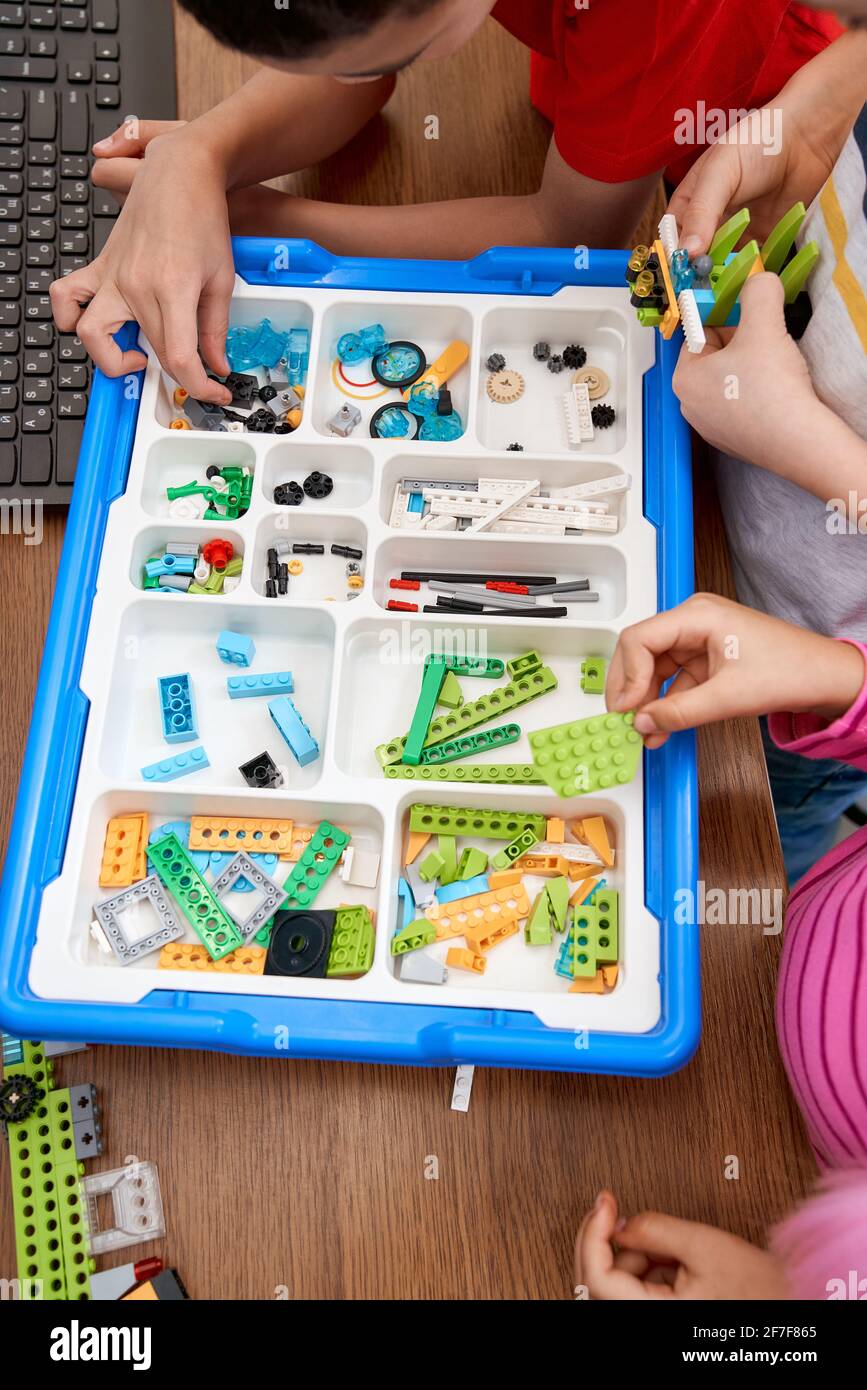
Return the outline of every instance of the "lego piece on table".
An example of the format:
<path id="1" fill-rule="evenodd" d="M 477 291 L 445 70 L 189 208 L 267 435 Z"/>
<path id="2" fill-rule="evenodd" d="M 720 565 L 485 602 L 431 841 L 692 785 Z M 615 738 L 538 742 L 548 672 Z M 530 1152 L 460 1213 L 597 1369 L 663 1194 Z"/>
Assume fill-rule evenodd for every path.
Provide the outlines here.
<path id="1" fill-rule="evenodd" d="M 309 907 L 339 861 L 340 857 L 350 841 L 350 835 L 327 821 L 323 821 L 288 877 L 284 885 L 290 899 L 296 901 L 303 907 Z"/>
<path id="2" fill-rule="evenodd" d="M 413 922 L 407 927 L 396 933 L 391 942 L 391 954 L 395 956 L 418 950 L 435 942 L 437 938 L 437 930 L 435 925 L 423 917 Z"/>
<path id="3" fill-rule="evenodd" d="M 406 865 L 412 864 L 422 850 L 431 838 L 431 833 L 419 832 L 410 832 L 408 838 L 406 851 L 404 861 Z"/>
<path id="4" fill-rule="evenodd" d="M 223 630 L 217 637 L 216 648 L 221 660 L 225 663 L 238 665 L 244 667 L 249 667 L 255 657 L 255 645 L 251 637 L 228 630 Z"/>
<path id="5" fill-rule="evenodd" d="M 88 1175 L 82 1179 L 82 1192 L 87 1204 L 87 1225 L 90 1250 L 94 1256 L 158 1239 L 165 1235 L 162 1201 L 156 1167 L 152 1164 L 137 1160 L 118 1170 Z M 103 1206 L 97 1199 L 111 1197 L 114 1226 L 101 1231 L 99 1217 Z"/>
<path id="6" fill-rule="evenodd" d="M 279 697 L 269 702 L 268 709 L 272 719 L 299 765 L 303 767 L 317 760 L 320 755 L 319 746 L 291 699 L 287 697 Z"/>
<path id="7" fill-rule="evenodd" d="M 714 266 L 722 266 L 750 224 L 750 214 L 748 209 L 742 209 L 726 221 L 717 231 L 708 249 L 708 254 Z"/>
<path id="8" fill-rule="evenodd" d="M 254 675 L 227 677 L 227 690 L 229 697 L 233 700 L 284 694 L 291 694 L 294 690 L 294 681 L 291 671 L 283 671 Z"/>
<path id="9" fill-rule="evenodd" d="M 564 860 L 571 866 L 597 866 L 601 864 L 601 860 L 595 850 L 585 843 L 564 842 L 547 840 L 539 842 L 534 851 L 534 855 L 555 855 Z M 580 824 L 580 821 L 572 824 Z"/>
<path id="10" fill-rule="evenodd" d="M 425 658 L 425 667 L 435 660 L 443 662 L 447 671 L 459 676 L 487 679 L 500 678 L 505 672 L 505 663 L 500 659 L 466 658 L 435 654 Z M 427 578 L 455 581 L 456 577 L 433 574 Z M 478 575 L 474 579 L 466 578 L 466 582 L 479 582 Z"/>
<path id="11" fill-rule="evenodd" d="M 539 840 L 533 830 L 525 829 L 502 850 L 497 853 L 490 861 L 493 868 L 499 870 L 506 870 L 523 855 L 527 854 Z"/>
<path id="12" fill-rule="evenodd" d="M 488 855 L 483 851 L 475 847 L 469 847 L 462 852 L 458 867 L 457 878 L 462 881 L 467 881 L 485 873 L 488 867 Z"/>
<path id="13" fill-rule="evenodd" d="M 442 963 L 420 952 L 400 955 L 398 963 L 399 977 L 402 982 L 411 982 L 423 984 L 441 985 L 445 984 L 448 978 L 448 971 Z"/>
<path id="14" fill-rule="evenodd" d="M 532 764 L 449 764 L 441 766 L 427 766 L 411 767 L 400 764 L 395 764 L 383 768 L 383 775 L 389 780 L 410 780 L 424 782 L 451 782 L 469 784 L 498 784 L 510 786 L 544 786 L 544 779 L 539 776 Z"/>
<path id="15" fill-rule="evenodd" d="M 362 421 L 362 414 L 359 408 L 346 401 L 328 422 L 327 427 L 330 432 L 342 438 L 346 438 L 350 436 Z"/>
<path id="16" fill-rule="evenodd" d="M 538 670 L 543 664 L 540 654 L 536 651 L 531 651 L 511 660 L 507 664 L 507 670 L 510 678 L 514 680 Z"/>
<path id="17" fill-rule="evenodd" d="M 371 888 L 377 887 L 380 869 L 380 855 L 370 851 L 365 851 L 351 846 L 345 850 L 340 872 L 343 880 L 353 886 Z"/>
<path id="18" fill-rule="evenodd" d="M 575 909 L 572 929 L 567 942 L 571 940 L 571 949 L 567 952 L 566 961 L 571 964 L 573 978 L 592 978 L 600 965 L 617 964 L 619 943 L 618 920 L 618 895 L 614 890 L 598 889 L 595 894 L 592 902 L 583 904 Z"/>
<path id="19" fill-rule="evenodd" d="M 442 867 L 438 875 L 440 883 L 445 886 L 453 882 L 457 875 L 458 870 L 456 841 L 454 836 L 446 835 L 439 835 L 438 840 L 438 851 L 442 861 Z"/>
<path id="20" fill-rule="evenodd" d="M 398 931 L 403 930 L 415 919 L 415 903 L 409 883 L 402 876 L 398 881 L 398 896 L 400 907 L 398 918 Z"/>
<path id="21" fill-rule="evenodd" d="M 283 775 L 267 751 L 240 765 L 239 770 L 247 785 L 255 789 L 276 789 L 283 785 Z"/>
<path id="22" fill-rule="evenodd" d="M 581 882 L 579 886 L 573 893 L 569 900 L 569 906 L 576 907 L 588 901 L 597 887 L 606 883 L 604 879 L 597 875 Z"/>
<path id="23" fill-rule="evenodd" d="M 571 828 L 577 838 L 592 849 L 605 866 L 610 867 L 614 866 L 614 853 L 609 836 L 605 820 L 602 816 L 587 817 L 580 821 L 573 822 Z"/>
<path id="24" fill-rule="evenodd" d="M 146 782 L 164 782 L 173 781 L 209 767 L 210 763 L 204 747 L 200 746 L 172 757 L 142 768 L 141 775 Z"/>
<path id="25" fill-rule="evenodd" d="M 713 285 L 713 305 L 702 321 L 708 326 L 722 326 L 726 323 L 743 287 L 750 275 L 762 269 L 761 259 L 757 242 L 752 240 L 727 262 Z"/>
<path id="26" fill-rule="evenodd" d="M 606 674 L 606 660 L 601 657 L 588 657 L 583 660 L 581 665 L 580 686 L 582 692 L 589 694 L 604 694 Z"/>
<path id="27" fill-rule="evenodd" d="M 422 752 L 420 767 L 437 766 L 474 756 L 477 753 L 511 745 L 521 738 L 521 727 L 515 723 L 486 731 L 480 731 L 440 743 Z"/>
<path id="28" fill-rule="evenodd" d="M 240 946 L 218 961 L 213 961 L 202 944 L 177 943 L 163 948 L 159 961 L 159 968 L 247 975 L 263 975 L 267 953 L 263 947 L 250 945 Z"/>
<path id="29" fill-rule="evenodd" d="M 415 765 L 420 764 L 423 748 L 428 740 L 428 735 L 446 672 L 445 664 L 441 659 L 433 658 L 425 666 L 421 689 L 411 726 L 405 740 L 400 759 L 404 764 Z"/>
<path id="30" fill-rule="evenodd" d="M 586 383 L 580 382 L 573 385 L 570 391 L 563 396 L 563 403 L 567 436 L 570 446 L 575 447 L 594 438 L 594 429 L 588 388 Z"/>
<path id="31" fill-rule="evenodd" d="M 811 242 L 801 247 L 797 254 L 782 270 L 779 277 L 784 289 L 784 303 L 791 306 L 804 287 L 819 258 L 819 250 L 817 242 Z"/>
<path id="32" fill-rule="evenodd" d="M 515 867 L 522 875 L 527 874 L 543 877 L 561 877 L 567 874 L 569 869 L 569 863 L 564 856 L 552 852 L 544 853 L 539 852 L 531 854 L 526 854 L 516 861 Z"/>
<path id="33" fill-rule="evenodd" d="M 489 890 L 494 890 L 514 885 L 521 882 L 523 874 L 520 868 L 513 869 L 503 871 L 497 871 L 487 875 Z"/>
<path id="34" fill-rule="evenodd" d="M 463 693 L 456 675 L 451 671 L 446 671 L 437 701 L 438 705 L 451 709 L 457 709 L 463 702 Z"/>
<path id="35" fill-rule="evenodd" d="M 435 895 L 433 884 L 425 882 L 422 878 L 416 865 L 405 865 L 405 876 L 411 891 L 416 908 L 423 913 L 428 905 L 434 901 Z"/>
<path id="36" fill-rule="evenodd" d="M 545 888 L 538 895 L 533 905 L 530 916 L 524 930 L 525 943 L 529 946 L 540 946 L 549 945 L 553 942 L 554 934 L 551 905 Z"/>
<path id="37" fill-rule="evenodd" d="M 468 949 L 456 947 L 448 948 L 446 956 L 446 966 L 480 975 L 484 975 L 487 965 L 487 958 Z"/>
<path id="38" fill-rule="evenodd" d="M 784 214 L 769 234 L 761 248 L 761 256 L 764 268 L 768 272 L 780 274 L 806 215 L 806 209 L 803 202 L 798 202 Z"/>
<path id="39" fill-rule="evenodd" d="M 95 914 L 106 940 L 121 965 L 128 965 L 160 949 L 166 944 L 178 940 L 185 932 L 158 877 L 154 873 L 138 883 L 94 906 Z M 128 924 L 127 913 L 141 905 L 147 905 L 155 919 L 146 932 L 134 932 Z"/>
<path id="40" fill-rule="evenodd" d="M 143 844 L 147 836 L 147 815 L 143 813 L 113 818 L 108 822 L 98 885 L 105 888 L 129 886 L 143 876 L 139 871 L 142 866 Z"/>
<path id="41" fill-rule="evenodd" d="M 325 978 L 353 978 L 367 973 L 372 966 L 374 950 L 374 926 L 369 910 L 363 906 L 339 909 L 336 914 Z"/>
<path id="42" fill-rule="evenodd" d="M 91 1299 L 95 1301 L 117 1301 L 135 1286 L 151 1279 L 162 1271 L 164 1263 L 158 1258 L 153 1258 L 94 1273 L 91 1277 L 90 1283 Z"/>
<path id="43" fill-rule="evenodd" d="M 215 880 L 212 890 L 215 898 L 234 921 L 247 944 L 255 934 L 263 928 L 274 914 L 283 904 L 286 898 L 286 891 L 265 873 L 244 851 L 237 853 Z M 239 918 L 226 903 L 225 899 L 241 877 L 259 893 L 253 911 Z"/>
<path id="44" fill-rule="evenodd" d="M 286 819 L 266 819 L 231 817 L 192 816 L 189 825 L 189 849 L 227 852 L 245 850 L 249 853 L 276 854 L 280 856 L 288 854 L 292 847 L 294 830 L 293 821 Z"/>
<path id="45" fill-rule="evenodd" d="M 140 1283 L 123 1295 L 118 1301 L 176 1301 L 187 1300 L 189 1296 L 175 1270 L 163 1270 L 157 1275 Z"/>
<path id="46" fill-rule="evenodd" d="M 420 803 L 410 806 L 410 830 L 435 834 L 452 834 L 458 836 L 511 840 L 524 828 L 536 830 L 539 838 L 544 833 L 547 821 L 545 816 L 521 811 L 474 808 L 457 808 Z"/>
<path id="47" fill-rule="evenodd" d="M 265 975 L 316 978 L 325 978 L 328 967 L 335 924 L 337 915 L 335 911 L 283 910 L 276 916 L 268 948 Z"/>
<path id="48" fill-rule="evenodd" d="M 469 948 L 478 953 L 487 952 L 512 936 L 517 934 L 519 930 L 518 920 L 509 920 L 505 921 L 501 919 L 492 923 L 487 923 L 465 929 L 463 934 Z"/>
<path id="49" fill-rule="evenodd" d="M 431 721 L 423 746 L 427 748 L 442 741 L 452 739 L 501 715 L 509 712 L 557 688 L 557 678 L 549 667 L 543 666 L 529 674 L 495 689 L 478 700 L 466 702 L 457 710 Z M 376 756 L 382 767 L 386 767 L 403 761 L 407 736 L 401 736 L 377 747 Z"/>
<path id="50" fill-rule="evenodd" d="M 619 965 L 601 966 L 592 980 L 578 979 L 574 980 L 569 989 L 569 993 L 591 993 L 602 994 L 610 992 L 616 986 L 619 974 Z"/>
<path id="51" fill-rule="evenodd" d="M 437 851 L 432 851 L 419 866 L 418 872 L 421 879 L 426 883 L 430 883 L 437 879 L 444 866 L 444 862 L 441 855 Z"/>
<path id="52" fill-rule="evenodd" d="M 192 683 L 189 674 L 180 674 L 175 676 L 157 678 L 163 734 L 165 741 L 171 744 L 191 741 L 198 738 Z"/>
<path id="53" fill-rule="evenodd" d="M 242 936 L 233 920 L 224 910 L 195 866 L 175 834 L 171 834 L 148 848 L 148 858 L 155 872 L 181 907 L 183 913 L 213 958 L 219 960 L 237 947 L 244 944 Z"/>
<path id="54" fill-rule="evenodd" d="M 636 775 L 641 759 L 643 741 L 633 727 L 634 713 L 624 714 L 607 714 L 544 729 L 530 734 L 530 742 L 536 770 L 559 796 L 568 797 L 627 784 Z"/>
<path id="55" fill-rule="evenodd" d="M 473 878 L 462 881 L 456 880 L 438 889 L 435 895 L 437 901 L 441 904 L 451 903 L 463 898 L 475 896 L 489 891 L 491 886 L 487 875 L 481 874 Z"/>
<path id="56" fill-rule="evenodd" d="M 530 915 L 530 904 L 526 889 L 521 885 L 493 890 L 447 905 L 434 902 L 426 910 L 427 919 L 437 927 L 437 939 L 466 934 L 467 928 L 477 925 L 490 926 L 502 921 L 517 921 Z"/>
<path id="57" fill-rule="evenodd" d="M 548 844 L 563 844 L 565 840 L 565 822 L 560 818 L 548 818 L 546 832 Z"/>

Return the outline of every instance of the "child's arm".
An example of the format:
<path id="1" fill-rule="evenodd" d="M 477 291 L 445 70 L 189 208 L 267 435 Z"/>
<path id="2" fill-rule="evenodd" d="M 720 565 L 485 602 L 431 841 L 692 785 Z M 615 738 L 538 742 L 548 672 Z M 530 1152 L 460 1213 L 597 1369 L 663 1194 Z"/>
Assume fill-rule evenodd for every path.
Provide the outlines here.
<path id="1" fill-rule="evenodd" d="M 228 404 L 229 392 L 208 378 L 197 353 L 199 344 L 209 366 L 220 375 L 226 373 L 225 342 L 234 279 L 226 191 L 315 163 L 348 141 L 384 103 L 394 86 L 391 79 L 347 86 L 329 78 L 305 78 L 263 70 L 235 95 L 196 121 L 156 136 L 147 124 L 131 142 L 123 131 L 112 140 L 112 153 L 145 156 L 138 162 L 121 158 L 116 163 L 136 167 L 128 198 L 105 249 L 95 262 L 51 286 L 52 307 L 61 332 L 77 333 L 98 366 L 111 377 L 139 370 L 146 364 L 141 352 L 121 352 L 111 336 L 129 318 L 138 320 L 160 360 L 182 386 L 199 399 Z"/>
<path id="2" fill-rule="evenodd" d="M 709 1301 L 786 1299 L 790 1296 L 782 1266 L 774 1256 L 718 1228 L 648 1210 L 619 1223 L 617 1202 L 611 1193 L 603 1190 L 579 1230 L 575 1247 L 575 1283 L 595 1300 L 621 1301 L 662 1300 L 692 1300 Z"/>
<path id="3" fill-rule="evenodd" d="M 708 345 L 701 355 L 682 350 L 673 383 L 686 419 L 713 446 L 784 477 L 824 501 L 851 496 L 867 505 L 867 443 L 815 395 L 804 358 L 785 328 L 782 286 L 777 275 L 761 274 L 750 278 L 741 294 L 741 322 L 735 330 L 707 330 Z"/>
<path id="4" fill-rule="evenodd" d="M 635 726 L 649 748 L 660 747 L 672 733 L 729 718 L 779 712 L 811 713 L 826 721 L 836 721 L 858 706 L 865 686 L 865 660 L 860 647 L 818 635 L 714 595 L 700 594 L 671 610 L 623 630 L 612 660 L 605 689 L 609 709 L 616 711 L 636 710 Z M 661 699 L 660 688 L 674 676 L 672 684 Z"/>
<path id="5" fill-rule="evenodd" d="M 748 115 L 701 155 L 673 194 L 669 210 L 677 217 L 682 243 L 692 256 L 706 251 L 719 225 L 733 213 L 748 205 L 751 213 L 751 234 L 766 235 L 792 204 L 802 199 L 808 205 L 824 185 L 867 97 L 867 29 L 856 29 L 841 36 L 796 73 L 774 100 L 759 112 Z M 773 132 L 780 145 L 776 152 L 758 137 Z"/>

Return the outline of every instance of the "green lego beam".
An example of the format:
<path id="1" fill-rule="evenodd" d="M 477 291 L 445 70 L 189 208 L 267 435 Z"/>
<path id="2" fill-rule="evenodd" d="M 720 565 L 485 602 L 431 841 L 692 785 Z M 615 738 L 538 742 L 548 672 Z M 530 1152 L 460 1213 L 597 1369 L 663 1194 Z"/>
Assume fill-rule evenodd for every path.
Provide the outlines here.
<path id="1" fill-rule="evenodd" d="M 792 247 L 806 215 L 804 202 L 798 202 L 783 216 L 772 230 L 761 248 L 761 255 L 765 271 L 779 274 Z"/>
<path id="2" fill-rule="evenodd" d="M 750 273 L 752 267 L 760 253 L 758 243 L 753 239 L 726 265 L 716 284 L 714 306 L 705 321 L 705 326 L 718 327 L 725 324 Z"/>
<path id="3" fill-rule="evenodd" d="M 810 242 L 803 246 L 796 255 L 784 268 L 780 273 L 780 279 L 785 291 L 785 304 L 792 304 L 805 285 L 819 258 L 819 248 L 817 242 Z"/>
<path id="4" fill-rule="evenodd" d="M 722 265 L 750 224 L 750 214 L 748 209 L 741 209 L 719 228 L 708 250 L 708 254 L 715 265 Z"/>

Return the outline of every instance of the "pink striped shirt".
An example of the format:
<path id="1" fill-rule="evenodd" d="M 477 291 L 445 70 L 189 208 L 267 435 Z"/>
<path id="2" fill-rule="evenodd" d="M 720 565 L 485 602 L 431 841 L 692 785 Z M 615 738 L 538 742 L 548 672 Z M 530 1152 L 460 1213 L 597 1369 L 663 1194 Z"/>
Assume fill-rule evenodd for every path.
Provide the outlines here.
<path id="1" fill-rule="evenodd" d="M 821 1165 L 831 1169 L 867 1163 L 867 831 L 865 827 L 828 854 L 798 883 L 788 902 L 776 1009 L 777 1029 L 783 1059 Z M 781 749 L 819 759 L 837 759 L 867 771 L 867 678 L 860 695 L 845 715 L 830 725 L 814 715 L 778 714 L 769 717 L 770 734 Z M 857 645 L 867 661 L 867 646 Z"/>

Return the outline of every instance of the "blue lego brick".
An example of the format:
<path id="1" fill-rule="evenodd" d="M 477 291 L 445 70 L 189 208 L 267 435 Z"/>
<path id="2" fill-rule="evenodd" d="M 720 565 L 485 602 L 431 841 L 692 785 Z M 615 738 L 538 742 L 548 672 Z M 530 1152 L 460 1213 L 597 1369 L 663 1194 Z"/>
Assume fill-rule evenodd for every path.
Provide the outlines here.
<path id="1" fill-rule="evenodd" d="M 192 683 L 189 674 L 180 674 L 175 676 L 161 677 L 157 679 L 163 732 L 166 742 L 173 744 L 191 741 L 199 737 L 196 718 Z"/>
<path id="2" fill-rule="evenodd" d="M 144 780 L 153 783 L 173 781 L 209 767 L 209 761 L 204 748 L 200 746 L 142 768 L 141 773 Z"/>
<path id="3" fill-rule="evenodd" d="M 234 676 L 227 678 L 227 691 L 230 698 L 234 700 L 291 693 L 294 691 L 294 681 L 291 671 L 283 671 L 256 675 Z"/>
<path id="4" fill-rule="evenodd" d="M 416 910 L 412 891 L 407 881 L 402 876 L 398 881 L 398 897 L 401 904 L 401 910 L 398 916 L 396 932 L 403 930 L 416 918 Z"/>
<path id="5" fill-rule="evenodd" d="M 410 493 L 407 505 L 407 511 L 410 513 L 419 513 L 423 512 L 424 506 L 424 501 L 423 494 L 419 492 Z"/>
<path id="6" fill-rule="evenodd" d="M 225 663 L 248 667 L 254 658 L 255 654 L 255 645 L 251 637 L 228 630 L 225 630 L 219 633 L 216 643 L 216 648 L 221 660 Z"/>
<path id="7" fill-rule="evenodd" d="M 23 1045 L 20 1040 L 4 1032 L 2 1036 L 2 1063 L 4 1070 L 22 1064 L 24 1059 Z"/>
<path id="8" fill-rule="evenodd" d="M 440 904 L 446 904 L 475 894 L 489 891 L 489 876 L 482 874 L 463 881 L 456 881 L 439 888 L 434 895 Z"/>
<path id="9" fill-rule="evenodd" d="M 271 701 L 268 707 L 271 717 L 299 764 L 304 767 L 315 761 L 320 755 L 319 746 L 291 700 L 287 697 L 280 697 Z"/>
<path id="10" fill-rule="evenodd" d="M 174 556 L 167 554 L 160 557 L 148 560 L 144 567 L 146 575 L 150 578 L 168 575 L 193 575 L 196 567 L 196 560 L 190 556 Z"/>

